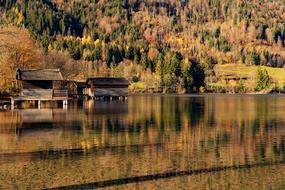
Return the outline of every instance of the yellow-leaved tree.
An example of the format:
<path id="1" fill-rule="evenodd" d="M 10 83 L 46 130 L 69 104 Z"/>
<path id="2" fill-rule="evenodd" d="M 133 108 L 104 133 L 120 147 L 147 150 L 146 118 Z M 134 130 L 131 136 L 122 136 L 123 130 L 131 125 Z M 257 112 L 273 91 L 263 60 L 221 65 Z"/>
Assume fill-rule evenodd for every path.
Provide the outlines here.
<path id="1" fill-rule="evenodd" d="M 16 27 L 8 27 L 10 28 L 0 29 L 0 89 L 12 89 L 16 86 L 15 73 L 17 68 L 23 69 L 40 68 L 42 65 L 42 56 L 41 51 L 38 50 L 33 39 L 27 30 L 15 28 Z"/>

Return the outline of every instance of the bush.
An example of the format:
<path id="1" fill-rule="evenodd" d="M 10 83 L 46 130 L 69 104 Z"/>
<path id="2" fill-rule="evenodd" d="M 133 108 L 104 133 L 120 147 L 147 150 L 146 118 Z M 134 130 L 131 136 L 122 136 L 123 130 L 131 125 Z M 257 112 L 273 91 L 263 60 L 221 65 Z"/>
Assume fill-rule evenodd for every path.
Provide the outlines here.
<path id="1" fill-rule="evenodd" d="M 243 80 L 241 79 L 239 82 L 237 89 L 238 93 L 244 93 L 246 88 L 246 87 Z"/>
<path id="2" fill-rule="evenodd" d="M 135 76 L 132 77 L 132 82 L 136 82 L 134 83 L 139 82 L 139 77 Z"/>
<path id="3" fill-rule="evenodd" d="M 251 54 L 251 63 L 255 65 L 260 65 L 260 55 L 254 50 Z"/>
<path id="4" fill-rule="evenodd" d="M 257 81 L 256 90 L 258 91 L 263 90 L 269 87 L 270 86 L 270 82 L 271 80 L 267 70 L 266 69 L 262 69 L 259 67 L 257 71 Z"/>

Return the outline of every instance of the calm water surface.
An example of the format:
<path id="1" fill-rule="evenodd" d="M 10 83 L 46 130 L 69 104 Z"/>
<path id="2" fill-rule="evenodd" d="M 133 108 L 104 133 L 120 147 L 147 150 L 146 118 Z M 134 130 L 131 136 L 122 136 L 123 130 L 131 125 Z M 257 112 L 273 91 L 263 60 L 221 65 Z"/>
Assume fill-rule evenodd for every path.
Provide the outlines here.
<path id="1" fill-rule="evenodd" d="M 81 103 L 71 106 L 66 110 L 60 109 L 34 109 L 0 112 L 0 189 L 50 189 L 54 188 L 71 189 L 187 189 L 285 189 L 285 96 L 221 96 L 133 96 L 124 102 L 91 102 Z"/>

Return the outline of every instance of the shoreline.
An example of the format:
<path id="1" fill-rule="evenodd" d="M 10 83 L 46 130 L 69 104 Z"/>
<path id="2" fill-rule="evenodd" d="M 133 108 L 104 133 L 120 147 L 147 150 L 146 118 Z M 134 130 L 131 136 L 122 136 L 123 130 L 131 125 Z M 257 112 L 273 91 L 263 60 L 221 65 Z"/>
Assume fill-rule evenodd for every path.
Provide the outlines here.
<path id="1" fill-rule="evenodd" d="M 280 94 L 272 94 L 274 93 L 268 94 L 264 94 L 258 93 L 252 94 L 254 93 L 248 94 L 240 94 L 220 93 L 188 93 L 184 94 L 172 93 L 131 93 L 127 96 L 130 97 L 144 97 L 146 98 L 157 97 L 182 98 L 225 98 L 225 99 L 229 97 L 241 97 L 245 98 L 252 97 L 261 98 L 259 97 L 285 98 L 285 94 L 284 93 Z M 0 111 L 6 110 L 9 109 L 15 109 L 13 101 L 13 97 L 10 97 L 10 101 L 7 101 L 7 98 L 4 98 L 0 97 Z M 89 102 L 89 100 L 87 96 L 86 98 L 82 99 L 70 99 L 68 104 L 63 105 L 63 109 L 66 109 L 69 102 L 72 106 L 76 102 Z M 36 104 L 21 104 L 20 109 L 25 109 L 30 108 L 29 106 L 40 109 L 42 108 L 42 106 L 38 107 L 39 104 L 34 103 Z M 48 104 L 50 103 L 43 105 L 43 108 L 49 108 L 54 106 L 54 104 Z M 100 102 L 107 102 L 104 100 Z M 97 100 L 92 100 L 95 101 Z"/>
<path id="2" fill-rule="evenodd" d="M 282 86 L 284 87 L 276 87 L 268 88 L 258 91 L 255 88 L 251 87 L 243 87 L 245 88 L 241 89 L 238 87 L 226 86 L 228 87 L 209 87 L 211 86 L 200 87 L 199 90 L 195 90 L 175 89 L 164 89 L 163 87 L 157 88 L 130 88 L 129 90 L 129 94 L 157 94 L 155 93 L 162 94 L 205 94 L 203 93 L 210 94 L 285 94 L 285 85 Z"/>
<path id="3" fill-rule="evenodd" d="M 182 94 L 176 93 L 130 93 L 129 96 L 169 96 L 186 97 L 195 97 L 212 96 L 285 96 L 285 93 L 249 93 L 234 93 L 236 94 L 230 93 L 186 93 Z"/>
<path id="4" fill-rule="evenodd" d="M 222 93 L 216 92 L 214 93 L 210 92 L 198 93 L 163 93 L 157 92 L 153 93 L 149 92 L 131 92 L 127 95 L 130 96 L 179 96 L 181 97 L 186 96 L 184 97 L 193 96 L 191 97 L 198 96 L 196 97 L 203 96 L 285 96 L 285 93 L 259 93 L 261 92 L 253 93 Z M 2 96 L 0 94 L 0 102 L 1 100 L 5 101 L 16 96 L 9 94 L 10 95 Z M 75 98 L 74 100 L 76 100 Z"/>

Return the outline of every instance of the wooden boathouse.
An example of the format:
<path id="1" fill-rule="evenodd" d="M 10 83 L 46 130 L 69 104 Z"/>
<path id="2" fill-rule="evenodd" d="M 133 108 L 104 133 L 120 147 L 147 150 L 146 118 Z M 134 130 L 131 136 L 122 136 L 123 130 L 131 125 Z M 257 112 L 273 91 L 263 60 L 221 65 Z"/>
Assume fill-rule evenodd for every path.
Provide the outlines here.
<path id="1" fill-rule="evenodd" d="M 95 78 L 91 78 L 87 79 L 86 84 L 86 90 L 85 94 L 87 94 L 89 98 L 96 99 L 126 99 L 128 95 L 128 92 L 129 82 L 127 79 L 123 78 L 103 77 L 97 77 Z"/>
<path id="2" fill-rule="evenodd" d="M 41 101 L 62 101 L 63 105 L 67 105 L 68 95 L 68 90 L 62 88 L 62 84 L 63 78 L 61 73 L 59 69 L 47 69 L 29 70 L 25 70 L 17 69 L 16 76 L 19 93 L 19 96 L 13 98 L 13 102 L 28 101 L 35 101 L 40 109 Z"/>

